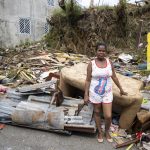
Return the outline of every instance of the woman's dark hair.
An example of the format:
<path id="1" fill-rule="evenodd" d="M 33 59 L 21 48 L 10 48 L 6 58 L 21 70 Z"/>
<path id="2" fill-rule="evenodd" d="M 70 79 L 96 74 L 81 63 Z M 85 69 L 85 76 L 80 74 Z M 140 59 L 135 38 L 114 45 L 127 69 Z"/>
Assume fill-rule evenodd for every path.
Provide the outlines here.
<path id="1" fill-rule="evenodd" d="M 96 46 L 96 51 L 97 51 L 99 46 L 104 46 L 106 51 L 107 51 L 107 45 L 104 43 L 98 43 Z"/>

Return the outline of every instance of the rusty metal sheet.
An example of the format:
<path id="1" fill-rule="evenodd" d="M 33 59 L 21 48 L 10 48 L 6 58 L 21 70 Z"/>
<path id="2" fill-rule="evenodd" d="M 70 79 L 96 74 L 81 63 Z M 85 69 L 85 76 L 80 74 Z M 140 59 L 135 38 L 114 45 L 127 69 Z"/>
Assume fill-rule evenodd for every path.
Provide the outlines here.
<path id="1" fill-rule="evenodd" d="M 87 124 L 91 124 L 91 122 L 93 114 L 93 105 L 89 103 L 88 105 L 85 105 L 79 113 L 79 115 L 83 117 L 83 121 Z"/>
<path id="2" fill-rule="evenodd" d="M 10 106 L 7 104 L 1 104 L 0 107 L 0 112 L 6 114 L 11 115 L 15 108 L 11 106 Z"/>
<path id="3" fill-rule="evenodd" d="M 53 130 L 68 131 L 75 131 L 91 133 L 95 133 L 95 124 L 91 124 L 92 112 L 93 110 L 91 106 L 84 106 L 82 110 L 80 111 L 79 116 L 75 116 L 75 113 L 78 108 L 78 105 L 83 103 L 83 101 L 84 100 L 65 97 L 65 99 L 61 106 L 57 107 L 55 106 L 57 105 L 49 105 L 50 100 L 51 96 L 44 94 L 40 95 L 42 96 L 29 96 L 28 101 L 20 101 L 17 105 L 15 109 L 6 116 L 4 117 L 8 117 L 12 120 L 11 124 L 21 125 L 32 128 L 49 131 Z M 65 121 L 66 115 L 69 120 L 65 123 L 66 119 Z M 9 104 L 11 102 L 8 102 L 8 106 Z M 11 120 L 9 120 L 9 124 L 10 122 Z M 7 101 L 6 104 L 7 106 Z"/>
<path id="4" fill-rule="evenodd" d="M 30 125 L 31 125 L 39 123 L 43 123 L 45 120 L 45 112 L 43 111 L 28 110 L 18 109 L 14 109 L 16 110 L 12 113 L 11 118 L 12 116 L 12 121 L 19 124 Z"/>
<path id="5" fill-rule="evenodd" d="M 56 129 L 64 129 L 64 112 L 59 110 L 60 111 L 56 110 L 58 111 L 55 110 L 50 111 L 52 112 L 48 112 L 47 118 L 48 124 Z"/>

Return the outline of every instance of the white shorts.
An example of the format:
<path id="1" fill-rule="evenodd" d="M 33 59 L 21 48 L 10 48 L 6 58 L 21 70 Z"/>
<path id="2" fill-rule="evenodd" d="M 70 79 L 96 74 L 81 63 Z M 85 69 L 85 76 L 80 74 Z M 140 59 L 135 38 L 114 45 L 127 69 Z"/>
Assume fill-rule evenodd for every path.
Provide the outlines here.
<path id="1" fill-rule="evenodd" d="M 89 95 L 89 101 L 94 104 L 96 104 L 105 103 L 103 104 L 107 103 L 105 104 L 112 103 L 113 99 L 113 95 L 112 92 L 108 93 L 103 96 L 100 96 L 94 93 L 90 92 Z"/>

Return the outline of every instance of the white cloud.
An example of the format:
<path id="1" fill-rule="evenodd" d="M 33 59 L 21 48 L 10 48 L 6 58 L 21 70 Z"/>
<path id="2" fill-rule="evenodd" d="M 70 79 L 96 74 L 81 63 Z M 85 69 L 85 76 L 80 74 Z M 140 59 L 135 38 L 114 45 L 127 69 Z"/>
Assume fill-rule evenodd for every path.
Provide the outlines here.
<path id="1" fill-rule="evenodd" d="M 97 4 L 102 5 L 111 5 L 109 6 L 117 5 L 119 1 L 120 0 L 94 0 L 94 5 L 99 5 Z M 79 3 L 84 6 L 87 7 L 90 5 L 90 0 L 78 0 Z M 136 1 L 134 0 L 128 0 L 128 2 L 133 3 Z"/>

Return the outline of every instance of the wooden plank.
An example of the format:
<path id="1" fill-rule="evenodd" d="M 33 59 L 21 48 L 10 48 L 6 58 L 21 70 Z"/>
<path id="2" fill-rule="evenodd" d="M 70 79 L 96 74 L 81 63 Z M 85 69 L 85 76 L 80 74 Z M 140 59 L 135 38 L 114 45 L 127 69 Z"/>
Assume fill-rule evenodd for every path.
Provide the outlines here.
<path id="1" fill-rule="evenodd" d="M 75 131 L 79 132 L 92 133 L 94 134 L 96 132 L 95 129 L 88 129 L 75 127 L 67 127 L 67 125 L 64 129 L 68 131 Z"/>
<path id="2" fill-rule="evenodd" d="M 64 99 L 69 100 L 79 101 L 83 101 L 83 99 L 79 99 L 71 97 L 65 96 L 64 95 Z"/>
<path id="3" fill-rule="evenodd" d="M 83 124 L 85 125 L 72 124 L 66 124 L 63 126 L 67 127 L 71 127 L 82 128 L 91 129 L 95 129 L 95 126 L 93 125 Z"/>
<path id="4" fill-rule="evenodd" d="M 18 87 L 17 89 L 18 91 L 23 93 L 26 92 L 33 91 L 43 88 L 47 88 L 56 83 L 56 81 L 46 81 L 48 82 L 39 83 L 31 85 L 27 85 L 22 87 Z"/>
<path id="5" fill-rule="evenodd" d="M 33 57 L 26 59 L 29 60 L 39 60 L 37 59 L 44 60 L 51 60 L 53 58 L 50 58 L 50 55 L 40 55 L 42 56 Z M 58 64 L 58 61 L 57 62 Z"/>
<path id="6" fill-rule="evenodd" d="M 84 103 L 79 99 L 75 100 L 73 99 L 67 100 L 69 99 L 64 99 L 63 103 L 62 101 L 62 106 L 67 106 L 74 107 L 78 107 L 78 105 Z"/>
<path id="7" fill-rule="evenodd" d="M 51 100 L 52 96 L 46 95 L 48 96 L 35 96 L 31 95 L 29 96 L 27 101 L 29 102 L 33 101 L 34 102 L 46 103 L 49 104 Z"/>
<path id="8" fill-rule="evenodd" d="M 64 100 L 62 104 L 62 106 L 77 107 L 78 107 L 78 103 L 73 103 L 72 101 Z"/>
<path id="9" fill-rule="evenodd" d="M 95 133 L 96 131 L 96 127 L 91 125 L 92 126 L 88 125 L 82 125 L 68 124 L 64 124 L 64 129 L 70 131 L 75 131 L 82 132 L 91 133 Z"/>

